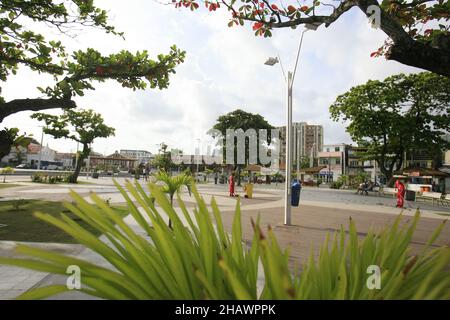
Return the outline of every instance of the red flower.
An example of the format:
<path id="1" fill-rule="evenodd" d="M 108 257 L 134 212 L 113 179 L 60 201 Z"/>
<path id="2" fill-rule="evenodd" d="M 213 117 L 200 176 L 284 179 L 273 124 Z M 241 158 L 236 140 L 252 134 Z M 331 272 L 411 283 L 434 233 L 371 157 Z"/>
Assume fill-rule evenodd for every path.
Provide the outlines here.
<path id="1" fill-rule="evenodd" d="M 253 30 L 255 31 L 260 29 L 263 25 L 263 23 L 259 22 L 255 22 L 253 26 Z"/>
<path id="2" fill-rule="evenodd" d="M 274 4 L 272 4 L 271 7 L 273 10 L 279 10 L 279 8 Z"/>
<path id="3" fill-rule="evenodd" d="M 295 12 L 296 10 L 296 8 L 294 6 L 290 5 L 289 4 L 288 8 L 287 8 L 289 13 Z"/>
<path id="4" fill-rule="evenodd" d="M 209 11 L 215 11 L 217 8 L 217 4 L 211 3 L 209 7 Z"/>
<path id="5" fill-rule="evenodd" d="M 378 51 L 374 52 L 373 51 L 370 55 L 370 57 L 374 57 L 378 55 Z"/>
<path id="6" fill-rule="evenodd" d="M 265 5 L 264 3 L 260 3 L 259 5 L 262 9 L 263 7 L 264 9 Z"/>
<path id="7" fill-rule="evenodd" d="M 426 29 L 424 32 L 425 35 L 428 35 L 432 33 L 433 31 L 433 29 Z"/>
<path id="8" fill-rule="evenodd" d="M 299 9 L 304 12 L 308 10 L 310 8 L 307 6 L 303 6 Z"/>

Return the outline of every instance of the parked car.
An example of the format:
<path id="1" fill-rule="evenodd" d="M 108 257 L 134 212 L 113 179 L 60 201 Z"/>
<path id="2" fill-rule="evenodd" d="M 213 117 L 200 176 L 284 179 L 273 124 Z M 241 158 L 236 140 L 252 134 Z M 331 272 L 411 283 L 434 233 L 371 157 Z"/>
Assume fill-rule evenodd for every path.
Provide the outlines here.
<path id="1" fill-rule="evenodd" d="M 29 169 L 32 167 L 28 164 L 26 163 L 22 163 L 24 164 L 21 164 L 15 167 L 18 169 Z"/>
<path id="2" fill-rule="evenodd" d="M 63 167 L 55 164 L 49 164 L 46 168 L 46 170 L 63 170 Z"/>

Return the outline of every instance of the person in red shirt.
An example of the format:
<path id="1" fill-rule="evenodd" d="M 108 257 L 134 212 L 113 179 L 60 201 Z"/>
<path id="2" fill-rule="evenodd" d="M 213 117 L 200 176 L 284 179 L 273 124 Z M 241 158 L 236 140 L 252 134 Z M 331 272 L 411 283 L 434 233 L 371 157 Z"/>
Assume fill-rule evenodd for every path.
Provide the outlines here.
<path id="1" fill-rule="evenodd" d="M 405 190 L 405 185 L 400 181 L 398 179 L 396 184 L 397 186 L 397 203 L 396 207 L 403 208 L 404 204 Z"/>
<path id="2" fill-rule="evenodd" d="M 235 184 L 233 172 L 232 172 L 229 177 L 229 189 L 230 197 L 234 197 L 235 195 Z"/>

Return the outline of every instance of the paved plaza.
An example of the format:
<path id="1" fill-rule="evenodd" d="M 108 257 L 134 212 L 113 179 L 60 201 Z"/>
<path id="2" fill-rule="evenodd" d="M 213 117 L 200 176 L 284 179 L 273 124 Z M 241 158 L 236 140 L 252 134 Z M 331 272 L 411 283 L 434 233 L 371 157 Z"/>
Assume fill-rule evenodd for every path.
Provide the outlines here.
<path id="1" fill-rule="evenodd" d="M 278 185 L 255 185 L 253 199 L 240 198 L 241 203 L 244 240 L 248 242 L 251 240 L 252 230 L 250 219 L 260 215 L 263 228 L 271 225 L 282 247 L 291 247 L 291 263 L 301 265 L 309 255 L 311 246 L 315 249 L 316 254 L 327 233 L 339 230 L 342 224 L 346 230 L 349 217 L 354 219 L 360 236 L 364 236 L 370 228 L 378 229 L 392 222 L 402 210 L 395 208 L 395 200 L 391 197 L 381 197 L 374 195 L 364 196 L 354 194 L 354 191 L 306 187 L 302 189 L 300 206 L 292 209 L 292 226 L 283 226 L 283 184 Z M 112 204 L 119 204 L 125 201 L 116 189 L 110 177 L 95 179 L 80 179 L 84 183 L 76 185 L 44 185 L 27 182 L 25 177 L 15 178 L 20 187 L 0 189 L 0 200 L 20 199 L 35 199 L 59 201 L 70 199 L 69 190 L 73 189 L 88 200 L 90 192 L 95 192 Z M 57 283 L 65 283 L 65 277 L 46 274 L 8 266 L 0 266 L 0 299 L 11 299 L 34 287 Z M 450 215 L 450 209 L 421 203 L 408 202 L 404 213 L 407 221 L 415 212 L 416 208 L 420 207 L 422 218 L 413 239 L 413 251 L 420 250 L 438 225 Z M 228 197 L 227 185 L 199 184 L 198 188 L 207 203 L 214 197 L 219 205 L 226 229 L 230 231 L 237 199 Z M 105 263 L 102 258 L 80 245 L 66 244 L 41 243 L 33 245 L 75 256 L 99 263 Z M 0 256 L 14 256 L 14 242 L 0 241 Z M 436 245 L 450 245 L 450 227 L 447 223 Z M 129 215 L 124 219 L 135 231 L 144 234 L 133 218 Z M 59 298 L 81 299 L 86 297 L 78 292 L 72 292 L 59 296 Z M 184 191 L 182 197 L 188 207 L 194 206 L 194 198 Z M 243 188 L 237 187 L 238 194 L 243 195 Z M 126 179 L 120 178 L 119 183 L 123 184 Z"/>

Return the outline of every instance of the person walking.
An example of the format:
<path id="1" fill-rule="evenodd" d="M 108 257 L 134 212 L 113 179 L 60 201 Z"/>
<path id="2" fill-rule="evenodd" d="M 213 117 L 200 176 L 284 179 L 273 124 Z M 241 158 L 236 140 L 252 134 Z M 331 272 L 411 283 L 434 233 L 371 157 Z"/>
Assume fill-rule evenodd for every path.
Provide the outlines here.
<path id="1" fill-rule="evenodd" d="M 218 180 L 218 174 L 217 170 L 214 174 L 214 182 L 217 186 Z"/>
<path id="2" fill-rule="evenodd" d="M 234 176 L 232 171 L 231 173 L 228 180 L 229 184 L 229 189 L 230 197 L 234 197 L 236 196 L 235 193 L 235 181 Z"/>
<path id="3" fill-rule="evenodd" d="M 144 169 L 144 177 L 145 181 L 148 181 L 149 173 L 149 168 L 148 164 L 147 164 Z"/>
<path id="4" fill-rule="evenodd" d="M 399 180 L 398 179 L 396 183 L 397 187 L 397 203 L 396 207 L 401 208 L 403 208 L 404 204 L 405 190 L 405 185 Z"/>

